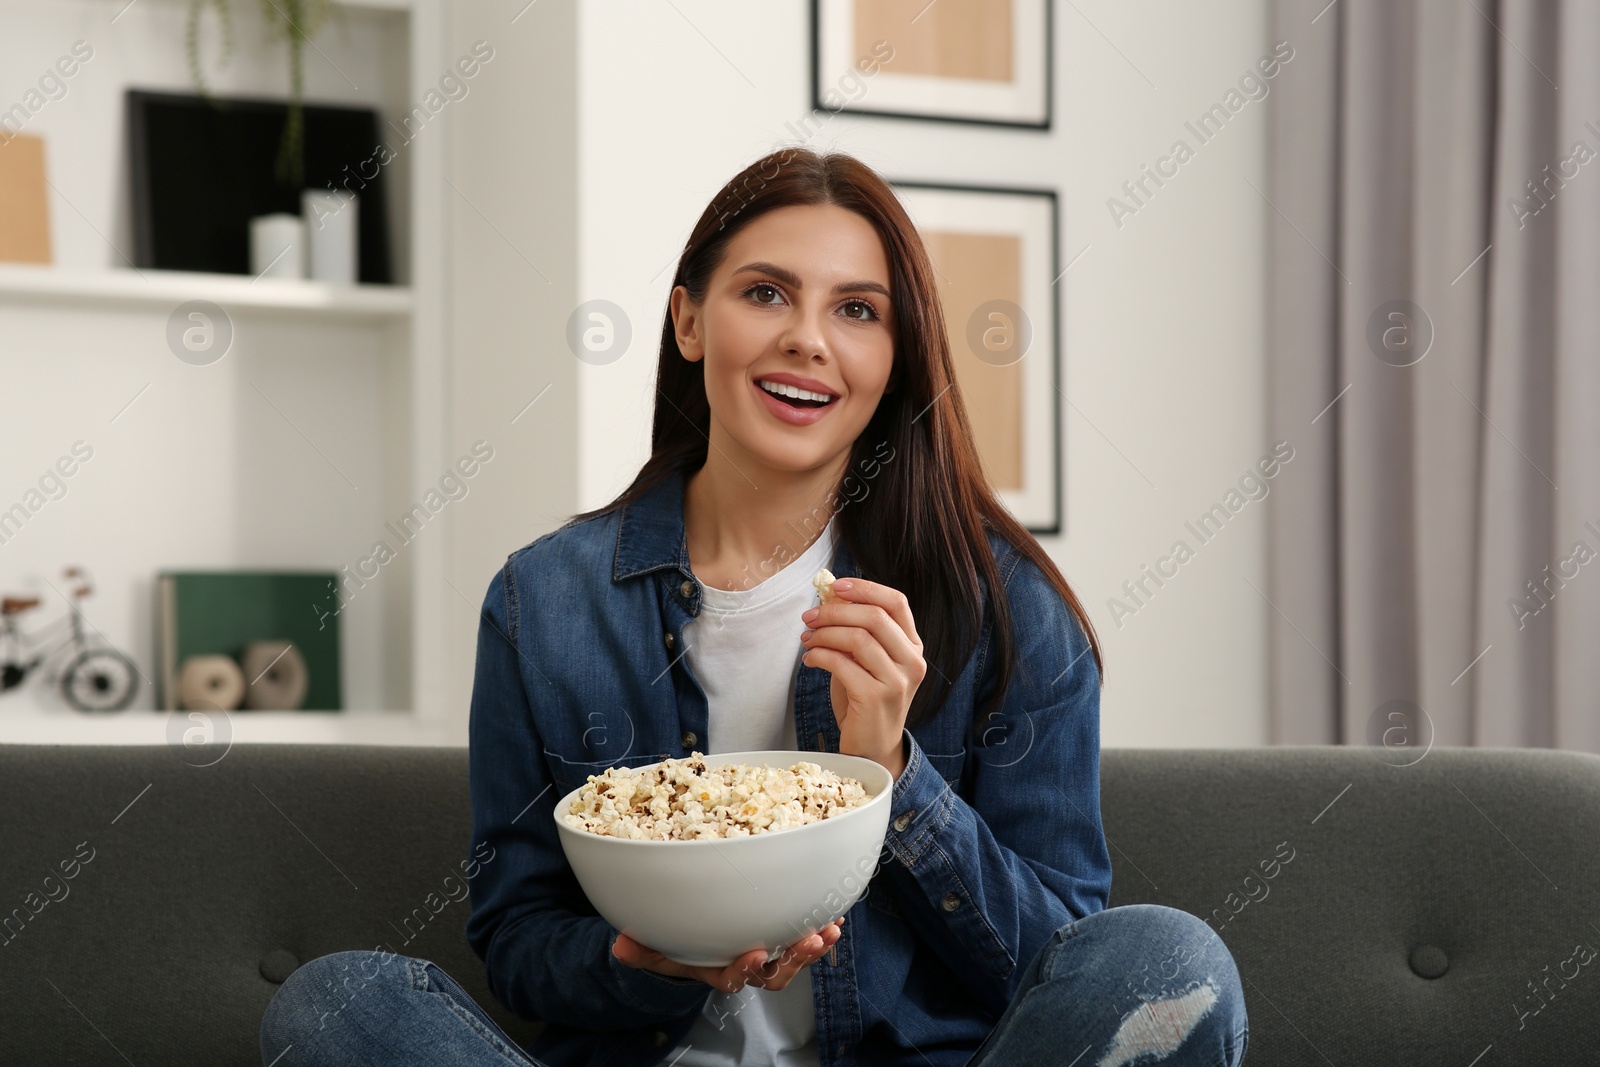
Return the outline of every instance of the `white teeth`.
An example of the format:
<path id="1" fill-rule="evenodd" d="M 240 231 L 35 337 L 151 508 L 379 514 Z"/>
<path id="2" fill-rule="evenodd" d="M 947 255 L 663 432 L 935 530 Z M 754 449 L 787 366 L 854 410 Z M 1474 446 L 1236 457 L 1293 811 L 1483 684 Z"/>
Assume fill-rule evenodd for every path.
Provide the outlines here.
<path id="1" fill-rule="evenodd" d="M 762 388 L 774 394 L 826 403 L 833 398 L 828 394 L 818 393 L 793 386 L 775 383 L 760 379 L 757 384 Z"/>

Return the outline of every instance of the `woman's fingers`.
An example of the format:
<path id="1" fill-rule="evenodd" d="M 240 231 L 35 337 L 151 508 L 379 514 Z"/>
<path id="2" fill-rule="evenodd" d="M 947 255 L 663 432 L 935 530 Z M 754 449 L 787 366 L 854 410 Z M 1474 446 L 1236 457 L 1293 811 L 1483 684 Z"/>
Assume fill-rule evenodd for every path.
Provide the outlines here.
<path id="1" fill-rule="evenodd" d="M 885 651 L 887 661 L 910 669 L 924 663 L 922 648 L 906 635 L 898 622 L 884 609 L 876 605 L 834 603 L 819 607 L 817 616 L 810 624 L 814 633 L 832 628 L 859 632 Z"/>
<path id="2" fill-rule="evenodd" d="M 761 988 L 774 991 L 784 989 L 801 970 L 814 964 L 841 936 L 837 926 L 831 924 L 817 933 L 801 939 L 786 948 L 776 960 L 756 969 L 755 977 L 749 982 Z"/>
<path id="3" fill-rule="evenodd" d="M 719 985 L 721 968 L 685 965 L 670 959 L 661 953 L 640 944 L 626 935 L 619 933 L 613 943 L 613 954 L 626 965 L 670 976 L 695 978 L 711 985 Z"/>
<path id="4" fill-rule="evenodd" d="M 849 655 L 873 678 L 880 682 L 889 683 L 896 681 L 901 672 L 909 670 L 909 665 L 899 665 L 874 632 L 859 626 L 838 622 L 832 625 L 823 625 L 813 629 L 803 642 L 808 649 L 828 648 Z"/>
<path id="5" fill-rule="evenodd" d="M 619 932 L 613 942 L 612 953 L 620 961 L 627 965 L 638 968 L 655 970 L 659 973 L 682 973 L 685 968 L 654 950 L 642 945 L 625 934 Z M 673 967 L 681 969 L 677 972 L 670 971 Z"/>
<path id="6" fill-rule="evenodd" d="M 627 935 L 619 932 L 613 941 L 612 948 L 613 955 L 622 962 L 632 966 L 637 966 L 647 953 L 646 949 Z"/>
<path id="7" fill-rule="evenodd" d="M 928 666 L 920 648 L 912 646 L 897 624 L 880 609 L 874 606 L 829 604 L 821 609 L 811 631 L 802 638 L 807 649 L 831 649 L 853 659 L 870 678 L 883 685 L 915 691 L 927 672 Z M 835 669 L 824 662 L 809 661 L 813 665 Z"/>
<path id="8" fill-rule="evenodd" d="M 756 950 L 738 958 L 725 968 L 719 970 L 709 983 L 720 990 L 728 992 L 737 992 L 747 984 L 760 984 L 759 977 L 767 953 L 762 950 Z"/>
<path id="9" fill-rule="evenodd" d="M 757 949 L 735 961 L 710 984 L 729 992 L 735 992 L 747 985 L 774 991 L 784 989 L 802 969 L 815 963 L 842 936 L 837 924 L 830 924 L 817 933 L 800 939 L 788 947 L 774 960 L 767 961 L 765 952 Z"/>
<path id="10" fill-rule="evenodd" d="M 737 992 L 747 984 L 777 991 L 785 987 L 801 969 L 815 963 L 842 935 L 840 928 L 845 920 L 841 918 L 787 947 L 781 955 L 772 961 L 767 960 L 765 951 L 757 949 L 740 957 L 724 968 L 692 966 L 678 963 L 620 933 L 613 942 L 612 952 L 623 964 L 668 975 L 695 978 L 724 992 Z"/>
<path id="11" fill-rule="evenodd" d="M 758 966 L 765 953 L 759 952 L 744 957 L 725 968 L 681 964 L 654 950 L 648 949 L 620 934 L 614 943 L 614 954 L 624 963 L 633 967 L 671 976 L 694 978 L 718 989 L 732 992 L 742 987 L 746 979 L 745 968 L 747 962 L 752 968 Z"/>
<path id="12" fill-rule="evenodd" d="M 887 661 L 909 669 L 920 669 L 925 663 L 922 646 L 889 609 L 877 604 L 836 601 L 807 612 L 812 618 L 808 623 L 814 634 L 829 628 L 838 628 L 847 631 L 860 631 L 885 651 Z M 856 634 L 836 635 L 828 643 L 843 650 L 852 651 L 836 641 L 857 638 Z M 877 668 L 873 675 L 881 677 Z"/>
<path id="13" fill-rule="evenodd" d="M 801 658 L 806 665 L 826 670 L 846 686 L 846 692 L 864 692 L 866 686 L 880 684 L 876 676 L 860 665 L 850 653 L 827 647 L 811 646 Z"/>
<path id="14" fill-rule="evenodd" d="M 908 600 L 900 591 L 892 587 L 858 578 L 838 579 L 835 585 L 836 595 L 846 602 L 872 604 L 884 609 L 916 648 L 921 649 L 922 643 L 917 631 Z M 838 588 L 842 581 L 844 588 Z"/>

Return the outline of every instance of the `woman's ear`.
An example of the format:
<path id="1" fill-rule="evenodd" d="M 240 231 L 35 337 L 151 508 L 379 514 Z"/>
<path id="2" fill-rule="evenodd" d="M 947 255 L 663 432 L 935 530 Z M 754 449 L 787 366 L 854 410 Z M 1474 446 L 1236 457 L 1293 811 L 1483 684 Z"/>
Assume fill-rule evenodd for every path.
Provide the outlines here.
<path id="1" fill-rule="evenodd" d="M 671 293 L 669 305 L 674 323 L 674 331 L 679 350 L 685 360 L 695 362 L 703 358 L 704 352 L 698 334 L 698 309 L 689 297 L 687 287 L 678 284 Z"/>

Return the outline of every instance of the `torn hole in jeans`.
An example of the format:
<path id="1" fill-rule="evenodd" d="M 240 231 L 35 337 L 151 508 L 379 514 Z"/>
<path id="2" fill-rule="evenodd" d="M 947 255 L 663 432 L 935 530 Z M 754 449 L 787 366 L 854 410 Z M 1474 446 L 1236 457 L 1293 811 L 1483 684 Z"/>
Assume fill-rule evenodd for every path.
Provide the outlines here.
<path id="1" fill-rule="evenodd" d="M 1198 1023 L 1207 1015 L 1218 999 L 1217 989 L 1207 982 L 1178 995 L 1143 1002 L 1137 1009 L 1123 1018 L 1107 1052 L 1098 1062 L 1097 1067 L 1122 1067 L 1149 1058 L 1161 1059 L 1176 1051 Z"/>

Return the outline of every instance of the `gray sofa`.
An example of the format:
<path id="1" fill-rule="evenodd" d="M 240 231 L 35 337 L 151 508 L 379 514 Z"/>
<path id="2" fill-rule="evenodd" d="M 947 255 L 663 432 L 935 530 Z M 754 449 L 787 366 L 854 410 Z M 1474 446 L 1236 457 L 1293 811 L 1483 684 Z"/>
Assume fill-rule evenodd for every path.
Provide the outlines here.
<path id="1" fill-rule="evenodd" d="M 1600 758 L 1543 751 L 1436 749 L 1412 767 L 1389 766 L 1366 749 L 1280 748 L 1245 750 L 1106 750 L 1101 758 L 1104 823 L 1114 862 L 1113 904 L 1163 902 L 1209 918 L 1236 956 L 1252 1021 L 1248 1063 L 1257 1067 L 1594 1063 L 1600 1046 Z M 437 961 L 520 1040 L 538 1025 L 511 1017 L 489 998 L 479 962 L 462 937 L 468 902 L 448 898 L 471 834 L 464 749 L 240 744 L 213 767 L 192 768 L 166 747 L 0 746 L 0 917 L 13 916 L 0 931 L 0 1064 L 258 1065 L 257 1024 L 276 987 L 298 962 L 335 950 L 380 945 Z"/>

